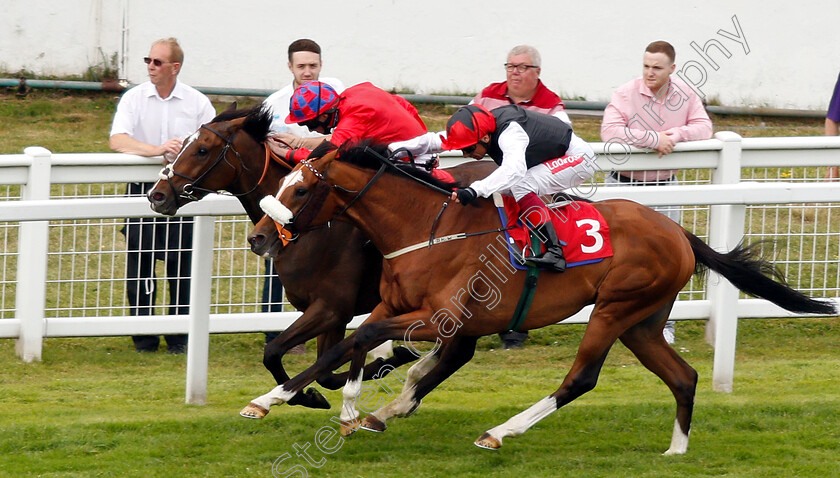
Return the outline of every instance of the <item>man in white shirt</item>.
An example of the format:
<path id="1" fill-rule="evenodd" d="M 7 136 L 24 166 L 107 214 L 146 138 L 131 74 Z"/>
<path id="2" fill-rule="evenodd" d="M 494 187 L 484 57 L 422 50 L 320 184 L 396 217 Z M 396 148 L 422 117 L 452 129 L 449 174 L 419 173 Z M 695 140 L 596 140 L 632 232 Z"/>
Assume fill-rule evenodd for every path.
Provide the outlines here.
<path id="1" fill-rule="evenodd" d="M 288 48 L 288 67 L 293 76 L 293 82 L 269 96 L 263 103 L 272 108 L 273 119 L 270 129 L 280 139 L 290 144 L 295 148 L 303 146 L 303 144 L 297 144 L 301 138 L 316 138 L 315 146 L 324 139 L 329 139 L 329 137 L 310 130 L 304 126 L 296 123 L 290 124 L 284 122 L 289 113 L 290 99 L 295 90 L 304 82 L 317 80 L 329 84 L 339 95 L 345 89 L 344 84 L 336 78 L 320 77 L 322 65 L 320 46 L 314 41 L 307 39 L 299 39 L 290 44 Z"/>
<path id="2" fill-rule="evenodd" d="M 344 85 L 340 80 L 333 78 L 320 78 L 320 72 L 322 67 L 321 52 L 320 46 L 311 39 L 300 39 L 291 43 L 288 48 L 288 58 L 287 67 L 293 76 L 293 80 L 290 84 L 270 95 L 263 103 L 272 109 L 271 136 L 279 139 L 297 148 L 303 146 L 301 138 L 314 138 L 315 145 L 330 137 L 312 131 L 300 124 L 288 124 L 284 121 L 289 114 L 290 101 L 293 93 L 304 82 L 317 80 L 327 83 L 340 93 L 344 90 Z M 282 311 L 282 284 L 268 261 L 265 269 L 267 277 L 263 292 L 263 311 Z M 291 349 L 288 353 L 303 353 L 306 349 L 301 345 Z M 280 333 L 269 331 L 266 335 L 266 342 L 270 341 Z"/>
<path id="3" fill-rule="evenodd" d="M 181 149 L 184 139 L 214 118 L 216 111 L 207 97 L 193 88 L 177 80 L 183 61 L 183 51 L 175 38 L 157 40 L 152 44 L 149 56 L 144 58 L 148 70 L 149 80 L 127 91 L 120 100 L 112 125 L 109 142 L 111 149 L 119 152 L 144 156 L 163 156 L 163 162 L 172 161 Z M 127 280 L 126 287 L 131 315 L 143 316 L 153 315 L 156 293 L 155 260 L 164 260 L 169 288 L 170 303 L 169 314 L 187 314 L 189 310 L 189 286 L 193 218 L 130 218 L 123 230 L 127 241 Z M 135 349 L 140 352 L 152 352 L 158 349 L 160 338 L 156 336 L 134 336 Z M 166 335 L 166 342 L 169 353 L 182 353 L 186 350 L 187 340 L 186 335 Z M 154 182 L 128 183 L 127 193 L 131 196 L 146 194 Z"/>

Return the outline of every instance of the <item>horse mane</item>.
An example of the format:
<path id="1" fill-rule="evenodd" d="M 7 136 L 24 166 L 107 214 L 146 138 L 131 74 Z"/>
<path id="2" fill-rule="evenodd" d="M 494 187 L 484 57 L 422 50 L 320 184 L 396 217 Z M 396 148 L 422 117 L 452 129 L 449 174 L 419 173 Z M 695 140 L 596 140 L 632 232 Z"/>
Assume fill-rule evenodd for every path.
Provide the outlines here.
<path id="1" fill-rule="evenodd" d="M 318 158 L 322 157 L 328 153 L 339 148 L 334 144 L 327 140 L 324 140 L 313 149 L 308 156 L 307 159 Z"/>
<path id="2" fill-rule="evenodd" d="M 382 165 L 382 161 L 375 155 L 379 155 L 389 158 L 389 153 L 387 145 L 375 143 L 369 139 L 345 143 L 339 147 L 336 160 L 367 169 L 378 170 Z M 386 173 L 397 175 L 403 175 L 402 173 L 442 189 L 450 191 L 460 186 L 458 183 L 453 183 L 440 180 L 423 170 L 414 167 L 409 163 L 398 160 L 392 162 L 394 168 L 386 168 Z"/>
<path id="3" fill-rule="evenodd" d="M 271 108 L 263 103 L 260 103 L 252 107 L 239 109 L 228 109 L 217 115 L 210 123 L 215 123 L 245 118 L 245 120 L 242 125 L 242 129 L 257 142 L 263 142 L 270 131 L 270 126 L 273 119 Z"/>

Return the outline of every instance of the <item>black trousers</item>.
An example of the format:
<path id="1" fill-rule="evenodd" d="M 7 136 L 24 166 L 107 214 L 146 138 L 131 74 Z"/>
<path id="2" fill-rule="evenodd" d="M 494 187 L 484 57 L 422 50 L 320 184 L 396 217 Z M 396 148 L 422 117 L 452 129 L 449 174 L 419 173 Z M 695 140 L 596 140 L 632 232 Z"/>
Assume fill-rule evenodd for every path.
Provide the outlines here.
<path id="1" fill-rule="evenodd" d="M 266 274 L 262 296 L 262 304 L 261 308 L 262 312 L 280 312 L 283 310 L 282 301 L 282 284 L 271 260 L 265 260 Z M 265 332 L 265 339 L 267 344 L 269 342 L 279 335 L 279 332 Z"/>
<path id="2" fill-rule="evenodd" d="M 157 260 L 164 261 L 170 296 L 168 314 L 183 315 L 189 314 L 190 284 L 193 226 L 193 217 L 184 218 L 132 218 L 127 220 L 127 224 L 123 231 L 127 241 L 126 291 L 130 308 L 129 313 L 134 316 L 145 316 L 154 315 L 154 309 L 157 293 L 155 266 Z M 153 351 L 158 349 L 160 341 L 159 336 L 133 336 L 135 347 L 138 351 Z M 172 352 L 181 352 L 185 350 L 187 342 L 187 336 L 183 334 L 165 336 L 168 350 Z M 128 195 L 135 195 L 144 193 L 151 188 L 153 183 L 129 183 L 128 188 Z"/>

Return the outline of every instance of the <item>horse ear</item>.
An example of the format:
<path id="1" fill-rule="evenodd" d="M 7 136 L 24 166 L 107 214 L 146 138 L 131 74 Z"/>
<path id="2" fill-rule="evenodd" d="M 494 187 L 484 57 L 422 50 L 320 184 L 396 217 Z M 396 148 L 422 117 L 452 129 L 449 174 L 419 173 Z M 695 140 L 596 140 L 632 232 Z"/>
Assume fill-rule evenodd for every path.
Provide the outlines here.
<path id="1" fill-rule="evenodd" d="M 235 101 L 229 105 L 224 111 L 224 113 L 232 112 L 236 110 L 237 108 L 237 102 Z"/>

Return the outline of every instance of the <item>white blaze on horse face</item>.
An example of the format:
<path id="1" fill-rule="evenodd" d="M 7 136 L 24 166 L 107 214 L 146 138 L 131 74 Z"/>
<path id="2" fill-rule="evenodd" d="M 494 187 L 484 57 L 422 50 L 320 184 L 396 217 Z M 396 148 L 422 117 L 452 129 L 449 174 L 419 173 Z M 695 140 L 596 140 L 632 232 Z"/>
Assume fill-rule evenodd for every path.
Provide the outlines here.
<path id="1" fill-rule="evenodd" d="M 287 175 L 284 179 L 280 189 L 275 197 L 279 200 L 284 191 L 289 187 L 299 182 L 302 182 L 304 179 L 302 170 L 298 169 L 300 170 L 294 171 Z"/>
<path id="2" fill-rule="evenodd" d="M 260 202 L 260 206 L 263 211 L 276 222 L 282 225 L 286 225 L 290 223 L 294 215 L 288 208 L 281 203 L 279 199 L 285 190 L 295 184 L 304 180 L 303 174 L 301 170 L 290 172 L 284 179 L 280 189 L 275 197 L 269 196 L 264 197 Z"/>
<path id="3" fill-rule="evenodd" d="M 174 176 L 174 166 L 177 161 L 190 144 L 197 140 L 199 136 L 199 131 L 196 131 L 185 139 L 182 146 L 181 150 L 172 162 L 164 166 L 159 173 L 158 176 L 160 180 L 166 181 L 170 179 Z"/>
<path id="4" fill-rule="evenodd" d="M 189 145 L 197 140 L 199 136 L 199 131 L 196 131 L 185 139 L 182 146 L 181 150 L 173 161 L 173 164 L 180 158 L 182 153 L 186 150 Z"/>
<path id="5" fill-rule="evenodd" d="M 259 203 L 260 207 L 264 212 L 266 214 L 276 222 L 282 225 L 286 225 L 290 223 L 293 217 L 293 213 L 274 197 L 269 195 L 264 197 Z"/>

